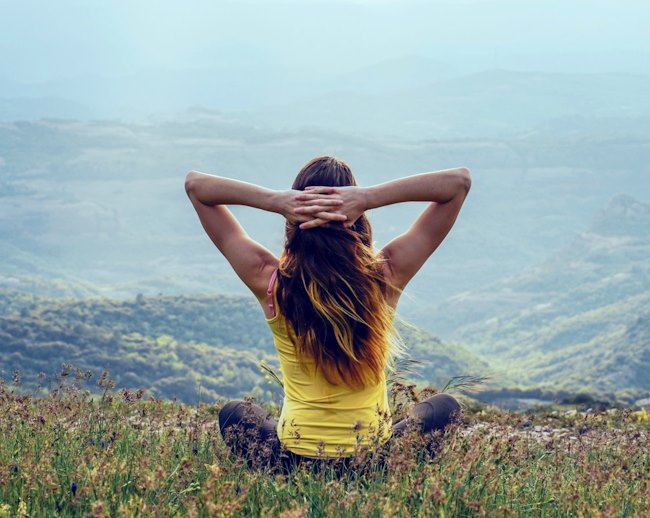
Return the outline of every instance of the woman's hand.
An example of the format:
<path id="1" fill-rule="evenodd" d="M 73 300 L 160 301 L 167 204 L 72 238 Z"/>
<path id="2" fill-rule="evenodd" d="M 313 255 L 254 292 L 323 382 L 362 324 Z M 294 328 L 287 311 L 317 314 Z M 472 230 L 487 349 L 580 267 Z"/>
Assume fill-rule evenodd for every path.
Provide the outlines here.
<path id="1" fill-rule="evenodd" d="M 291 223 L 301 223 L 300 229 L 313 228 L 326 224 L 332 221 L 344 221 L 348 218 L 337 209 L 343 204 L 342 198 L 335 196 L 320 196 L 313 199 L 308 205 L 299 199 L 304 193 L 304 191 L 296 190 L 284 191 L 280 193 L 280 213 Z M 309 209 L 302 213 L 296 209 Z"/>
<path id="2" fill-rule="evenodd" d="M 294 209 L 295 214 L 318 216 L 331 200 L 341 200 L 336 204 L 329 205 L 329 211 L 325 214 L 336 214 L 345 216 L 345 220 L 344 226 L 351 227 L 367 208 L 367 203 L 365 191 L 362 187 L 355 186 L 335 187 L 313 186 L 307 186 L 304 191 L 295 198 L 301 205 Z M 312 220 L 301 224 L 300 229 L 311 228 L 323 223 L 318 223 Z"/>

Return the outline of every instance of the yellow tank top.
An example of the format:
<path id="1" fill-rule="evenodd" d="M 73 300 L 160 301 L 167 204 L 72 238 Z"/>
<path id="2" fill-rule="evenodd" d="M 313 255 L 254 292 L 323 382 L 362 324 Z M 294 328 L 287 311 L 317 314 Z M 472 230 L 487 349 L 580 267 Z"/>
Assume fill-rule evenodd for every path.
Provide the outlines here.
<path id="1" fill-rule="evenodd" d="M 274 273 L 268 295 L 276 311 L 274 318 L 266 320 L 272 332 L 275 346 L 279 359 L 285 392 L 283 405 L 277 428 L 278 439 L 287 449 L 299 455 L 314 457 L 346 457 L 354 454 L 356 448 L 368 446 L 375 447 L 387 441 L 391 433 L 391 415 L 389 407 L 385 372 L 379 384 L 359 390 L 351 388 L 344 384 L 333 385 L 326 381 L 319 372 L 311 376 L 301 369 L 295 350 L 287 331 L 287 324 L 278 307 L 274 286 Z M 309 372 L 314 372 L 313 363 L 307 363 Z"/>

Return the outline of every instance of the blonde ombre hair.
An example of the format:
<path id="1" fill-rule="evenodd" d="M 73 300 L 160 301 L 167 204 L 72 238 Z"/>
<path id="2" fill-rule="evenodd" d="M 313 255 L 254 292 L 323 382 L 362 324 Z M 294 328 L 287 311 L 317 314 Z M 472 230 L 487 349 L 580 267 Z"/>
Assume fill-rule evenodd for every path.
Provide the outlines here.
<path id="1" fill-rule="evenodd" d="M 383 272 L 383 259 L 373 250 L 371 224 L 363 213 L 352 227 L 346 227 L 339 221 L 303 231 L 297 224 L 286 222 L 284 250 L 280 260 L 277 295 L 279 307 L 286 320 L 289 337 L 294 345 L 302 368 L 306 369 L 306 359 L 312 359 L 315 367 L 329 383 L 336 385 L 342 383 L 360 389 L 380 382 L 392 353 L 396 355 L 402 353 L 401 342 L 393 324 L 394 311 L 386 301 L 387 282 Z M 314 158 L 305 165 L 295 179 L 292 189 L 303 190 L 307 186 L 350 186 L 357 185 L 349 166 L 335 157 L 324 156 Z"/>

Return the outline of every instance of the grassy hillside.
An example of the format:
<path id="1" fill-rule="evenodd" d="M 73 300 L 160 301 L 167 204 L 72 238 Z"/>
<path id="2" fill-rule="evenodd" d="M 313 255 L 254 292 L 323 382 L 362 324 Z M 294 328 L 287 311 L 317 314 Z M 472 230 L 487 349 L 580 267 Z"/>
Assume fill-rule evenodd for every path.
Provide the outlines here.
<path id="1" fill-rule="evenodd" d="M 193 406 L 143 398 L 141 394 L 110 390 L 110 379 L 103 379 L 104 396 L 93 401 L 64 381 L 56 396 L 34 399 L 15 394 L 12 386 L 0 385 L 0 415 L 21 417 L 0 420 L 0 517 L 27 516 L 234 516 L 333 517 L 488 516 L 553 517 L 576 516 L 629 518 L 646 515 L 649 507 L 650 431 L 647 412 L 612 411 L 597 413 L 558 412 L 522 415 L 467 407 L 460 424 L 427 439 L 410 435 L 392 439 L 384 450 L 377 453 L 359 452 L 348 469 L 334 464 L 322 466 L 307 463 L 285 474 L 274 465 L 262 467 L 263 450 L 257 450 L 250 469 L 243 460 L 233 457 L 219 435 L 216 404 Z M 390 399 L 396 415 L 409 409 L 413 401 L 399 390 Z"/>
<path id="2" fill-rule="evenodd" d="M 9 379 L 16 368 L 20 370 L 25 381 L 33 384 L 39 372 L 51 374 L 64 362 L 96 373 L 108 368 L 120 387 L 144 387 L 157 397 L 177 397 L 184 401 L 212 400 L 252 395 L 268 399 L 278 394 L 279 386 L 271 385 L 260 371 L 259 362 L 264 362 L 278 370 L 271 334 L 258 305 L 248 297 L 232 296 L 139 297 L 128 301 L 101 299 L 80 301 L 31 299 L 15 313 L 0 317 L 0 355 L 1 375 Z M 442 385 L 453 375 L 484 374 L 488 366 L 459 345 L 443 343 L 422 330 L 402 327 L 404 337 L 413 358 L 422 362 L 414 379 L 422 384 Z"/>
<path id="3" fill-rule="evenodd" d="M 643 330 L 650 310 L 650 206 L 627 196 L 616 196 L 594 219 L 588 231 L 580 235 L 572 244 L 539 265 L 509 278 L 457 296 L 438 308 L 434 315 L 443 313 L 449 317 L 438 327 L 443 335 L 460 341 L 491 360 L 513 383 L 578 390 L 617 391 L 632 388 L 650 390 L 650 342 Z"/>

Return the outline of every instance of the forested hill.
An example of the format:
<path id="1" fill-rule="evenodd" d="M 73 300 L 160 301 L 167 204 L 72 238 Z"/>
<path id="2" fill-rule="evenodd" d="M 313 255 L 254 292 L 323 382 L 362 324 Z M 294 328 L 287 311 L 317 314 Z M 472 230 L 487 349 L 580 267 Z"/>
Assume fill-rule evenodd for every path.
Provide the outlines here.
<path id="1" fill-rule="evenodd" d="M 516 379 L 523 385 L 604 392 L 636 389 L 650 390 L 650 341 L 648 333 L 650 324 L 650 206 L 626 195 L 617 195 L 594 217 L 590 226 L 569 245 L 540 264 L 521 273 L 452 298 L 439 308 L 439 312 L 450 316 L 445 320 L 440 319 L 439 331 L 493 360 L 504 376 Z"/>
<path id="2" fill-rule="evenodd" d="M 107 369 L 120 387 L 145 388 L 154 396 L 162 398 L 176 397 L 186 402 L 205 401 L 251 395 L 261 398 L 270 398 L 281 393 L 278 385 L 269 383 L 261 371 L 259 362 L 264 361 L 278 372 L 271 335 L 259 306 L 247 296 L 179 296 L 137 297 L 129 302 L 105 299 L 57 301 L 29 296 L 17 297 L 16 292 L 0 291 L 0 306 L 7 313 L 0 318 L 0 375 L 8 380 L 18 368 L 27 387 L 35 383 L 40 371 L 52 376 L 65 361 L 81 369 L 94 371 L 95 380 L 103 369 Z M 454 375 L 487 374 L 487 365 L 458 345 L 445 344 L 421 329 L 399 326 L 413 359 L 424 361 L 413 381 L 439 387 Z"/>

